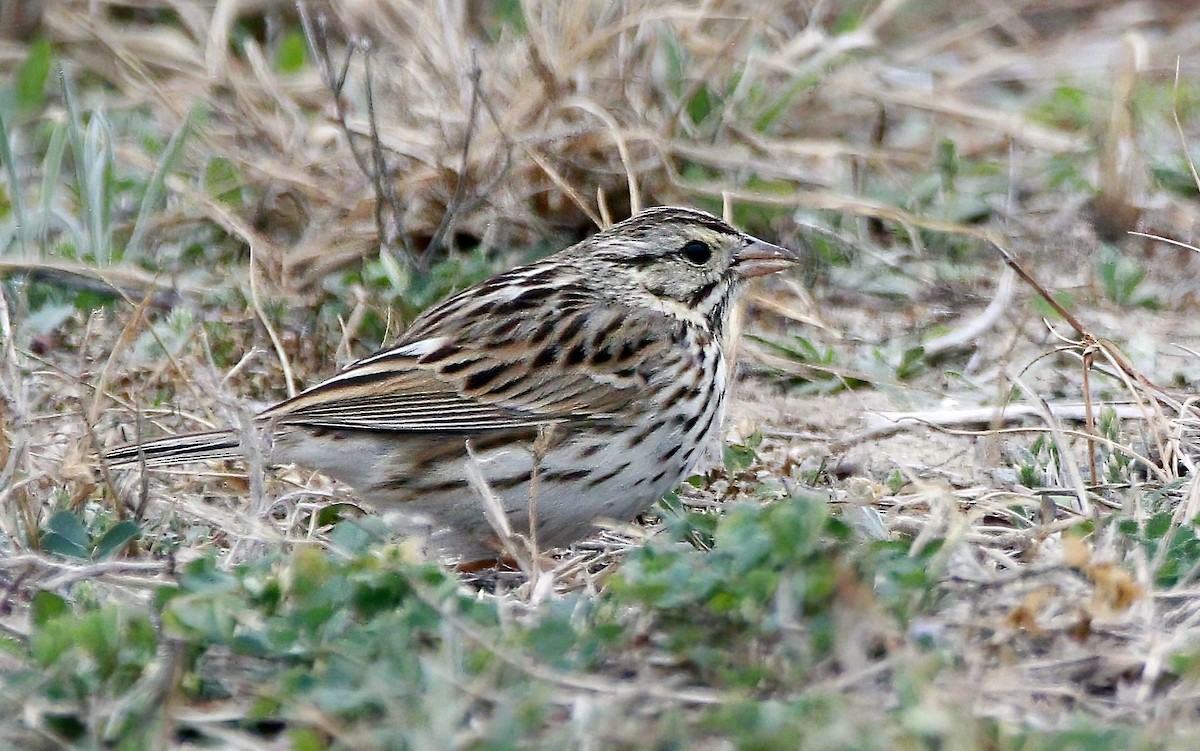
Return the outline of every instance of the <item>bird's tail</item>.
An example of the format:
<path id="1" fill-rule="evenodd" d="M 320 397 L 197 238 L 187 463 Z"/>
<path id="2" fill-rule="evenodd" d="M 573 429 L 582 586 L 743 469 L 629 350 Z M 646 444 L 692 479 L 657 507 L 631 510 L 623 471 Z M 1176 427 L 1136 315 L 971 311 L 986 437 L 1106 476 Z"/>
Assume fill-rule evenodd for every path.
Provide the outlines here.
<path id="1" fill-rule="evenodd" d="M 105 454 L 105 460 L 112 466 L 117 467 L 140 464 L 150 467 L 162 466 L 187 462 L 237 458 L 245 456 L 238 435 L 229 431 L 212 431 L 171 436 L 117 447 Z"/>

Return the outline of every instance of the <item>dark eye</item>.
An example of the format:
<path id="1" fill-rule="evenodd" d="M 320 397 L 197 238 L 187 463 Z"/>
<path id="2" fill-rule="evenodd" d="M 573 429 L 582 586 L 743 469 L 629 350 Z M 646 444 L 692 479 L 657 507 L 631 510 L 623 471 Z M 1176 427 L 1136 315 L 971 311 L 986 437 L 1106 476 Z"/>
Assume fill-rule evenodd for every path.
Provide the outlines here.
<path id="1" fill-rule="evenodd" d="M 684 245 L 679 251 L 683 258 L 694 265 L 701 266 L 705 264 L 711 259 L 712 253 L 711 249 L 705 242 L 698 240 L 691 240 Z"/>

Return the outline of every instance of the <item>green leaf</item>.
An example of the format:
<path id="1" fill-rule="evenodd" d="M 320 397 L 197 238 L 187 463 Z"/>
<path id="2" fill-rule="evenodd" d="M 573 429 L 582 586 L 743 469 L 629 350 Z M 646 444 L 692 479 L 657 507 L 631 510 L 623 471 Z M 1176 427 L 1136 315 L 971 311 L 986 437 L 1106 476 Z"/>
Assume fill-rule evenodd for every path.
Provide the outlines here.
<path id="1" fill-rule="evenodd" d="M 36 241 L 42 241 L 47 235 L 47 228 L 54 214 L 54 202 L 59 193 L 57 188 L 62 169 L 69 131 L 67 123 L 59 122 L 53 128 L 48 146 L 42 161 L 41 197 L 39 210 L 31 218 L 32 227 L 28 236 Z"/>
<path id="2" fill-rule="evenodd" d="M 243 606 L 236 598 L 230 597 L 192 595 L 176 597 L 169 602 L 163 614 L 163 623 L 172 636 L 180 637 L 200 643 L 210 642 L 221 644 L 227 644 L 233 636 L 237 622 L 236 612 Z"/>
<path id="3" fill-rule="evenodd" d="M 674 34 L 669 28 L 665 27 L 660 37 L 665 55 L 668 84 L 672 92 L 677 95 L 682 94 L 682 87 L 687 59 L 687 55 Z"/>
<path id="4" fill-rule="evenodd" d="M 195 110 L 191 110 L 177 130 L 172 134 L 163 153 L 156 163 L 154 172 L 148 182 L 133 226 L 133 230 L 125 249 L 126 256 L 136 256 L 141 247 L 145 233 L 149 224 L 148 218 L 152 211 L 157 209 L 163 193 L 166 178 L 176 164 L 190 133 Z"/>
<path id="5" fill-rule="evenodd" d="M 851 9 L 845 11 L 835 19 L 830 29 L 831 33 L 839 35 L 851 33 L 861 26 L 863 19 L 863 12 L 858 9 Z"/>
<path id="6" fill-rule="evenodd" d="M 364 552 L 370 543 L 375 539 L 375 535 L 356 520 L 352 519 L 340 521 L 336 524 L 330 534 L 330 544 L 333 549 L 355 554 Z"/>
<path id="7" fill-rule="evenodd" d="M 1190 168 L 1186 164 L 1177 166 L 1160 164 L 1150 167 L 1150 172 L 1159 185 L 1165 189 L 1182 196 L 1193 199 L 1200 195 L 1200 189 L 1192 175 Z"/>
<path id="8" fill-rule="evenodd" d="M 950 139 L 941 139 L 936 148 L 936 158 L 937 168 L 944 183 L 944 188 L 951 189 L 959 171 L 959 160 L 956 143 Z"/>
<path id="9" fill-rule="evenodd" d="M 708 118 L 715 106 L 712 95 L 709 91 L 707 86 L 701 85 L 694 95 L 690 99 L 687 106 L 688 113 L 693 123 L 698 125 Z"/>
<path id="10" fill-rule="evenodd" d="M 40 627 L 52 620 L 71 612 L 70 606 L 66 599 L 49 591 L 39 590 L 33 596 L 31 604 L 31 618 L 34 625 Z"/>
<path id="11" fill-rule="evenodd" d="M 724 450 L 724 464 L 727 471 L 732 474 L 739 473 L 751 466 L 758 457 L 757 450 L 762 440 L 762 434 L 756 431 L 749 436 L 742 444 L 731 444 L 726 446 Z"/>
<path id="12" fill-rule="evenodd" d="M 59 556 L 84 560 L 89 558 L 87 549 L 55 532 L 49 532 L 44 535 L 41 542 L 43 550 Z"/>
<path id="13" fill-rule="evenodd" d="M 294 751 L 323 751 L 329 747 L 321 738 L 316 731 L 308 728 L 299 727 L 288 730 L 287 737 L 290 742 L 290 748 Z"/>
<path id="14" fill-rule="evenodd" d="M 76 627 L 79 622 L 75 619 L 59 617 L 48 620 L 32 632 L 30 642 L 30 654 L 37 663 L 44 668 L 54 665 L 68 655 L 77 643 Z"/>
<path id="15" fill-rule="evenodd" d="M 354 520 L 362 516 L 362 510 L 352 503 L 338 502 L 323 507 L 317 511 L 317 525 L 321 527 L 335 525 L 346 520 Z"/>
<path id="16" fill-rule="evenodd" d="M 236 590 L 238 586 L 236 578 L 229 573 L 218 569 L 215 561 L 210 556 L 196 560 L 186 565 L 180 580 L 183 590 L 188 593 L 195 593 L 214 594 L 231 592 Z"/>
<path id="17" fill-rule="evenodd" d="M 1162 512 L 1154 515 L 1146 524 L 1145 529 L 1145 535 L 1147 540 L 1158 540 L 1165 536 L 1173 526 L 1173 515 L 1168 512 Z"/>
<path id="18" fill-rule="evenodd" d="M 138 524 L 130 520 L 124 520 L 116 525 L 103 535 L 96 544 L 92 556 L 93 560 L 105 560 L 115 556 L 130 542 L 140 536 L 141 530 Z"/>
<path id="19" fill-rule="evenodd" d="M 497 21 L 519 33 L 524 34 L 527 29 L 522 3 L 518 0 L 495 0 L 492 4 L 492 10 Z"/>
<path id="20" fill-rule="evenodd" d="M 724 465 L 727 471 L 732 474 L 737 474 L 747 469 L 753 463 L 756 458 L 756 453 L 753 448 L 743 445 L 727 445 L 724 450 Z"/>
<path id="21" fill-rule="evenodd" d="M 1048 100 L 1034 108 L 1033 116 L 1036 120 L 1056 127 L 1073 130 L 1080 130 L 1086 128 L 1092 120 L 1088 96 L 1082 89 L 1068 86 L 1058 86 L 1051 94 Z"/>
<path id="22" fill-rule="evenodd" d="M 8 180 L 10 191 L 7 197 L 12 216 L 18 226 L 23 227 L 27 226 L 27 219 L 24 210 L 20 187 L 20 180 L 18 171 L 12 151 L 11 144 L 6 124 L 2 113 L 0 113 L 0 159 L 3 163 Z M 25 232 L 18 232 L 17 237 L 20 246 L 23 250 L 25 246 Z"/>
<path id="23" fill-rule="evenodd" d="M 813 76 L 803 76 L 794 80 L 776 100 L 755 120 L 754 127 L 757 132 L 765 132 L 788 110 L 796 96 L 802 91 L 816 88 L 820 80 Z"/>
<path id="24" fill-rule="evenodd" d="M 89 538 L 88 532 L 79 518 L 70 511 L 60 511 L 51 518 L 48 524 L 49 531 L 42 536 L 42 545 L 45 550 L 60 555 L 76 558 L 88 558 Z"/>
<path id="25" fill-rule="evenodd" d="M 38 109 L 43 103 L 45 86 L 51 65 L 52 49 L 48 39 L 39 39 L 30 46 L 28 55 L 16 73 L 15 89 L 17 105 L 23 111 Z"/>
<path id="26" fill-rule="evenodd" d="M 579 636 L 566 619 L 547 619 L 539 624 L 528 633 L 529 642 L 535 654 L 544 661 L 561 666 L 565 658 L 579 640 Z"/>
<path id="27" fill-rule="evenodd" d="M 901 361 L 896 370 L 896 378 L 903 381 L 909 380 L 925 371 L 924 354 L 924 348 L 920 346 L 907 349 L 903 354 Z"/>
<path id="28" fill-rule="evenodd" d="M 48 524 L 50 530 L 59 534 L 82 547 L 88 545 L 88 533 L 82 522 L 74 513 L 67 511 L 60 511 L 51 518 Z"/>
<path id="29" fill-rule="evenodd" d="M 233 162 L 223 157 L 215 157 L 207 163 L 204 175 L 204 184 L 206 192 L 222 202 L 234 207 L 240 207 L 243 201 L 242 190 L 242 180 Z"/>
<path id="30" fill-rule="evenodd" d="M 275 60 L 275 67 L 281 73 L 288 74 L 297 72 L 303 68 L 307 60 L 307 44 L 302 34 L 298 31 L 291 31 L 281 38 L 276 49 Z"/>

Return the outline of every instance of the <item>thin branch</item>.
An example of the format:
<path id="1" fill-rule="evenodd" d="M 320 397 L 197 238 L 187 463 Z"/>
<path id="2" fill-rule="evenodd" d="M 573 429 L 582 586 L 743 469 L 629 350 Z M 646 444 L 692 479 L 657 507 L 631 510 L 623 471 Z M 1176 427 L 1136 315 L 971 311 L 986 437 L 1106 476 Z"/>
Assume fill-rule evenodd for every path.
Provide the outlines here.
<path id="1" fill-rule="evenodd" d="M 389 179 L 390 169 L 387 163 L 378 129 L 378 121 L 375 109 L 373 71 L 371 60 L 371 47 L 369 41 L 360 40 L 355 44 L 363 55 L 365 75 L 365 95 L 374 168 L 372 176 L 376 195 L 375 215 L 382 248 L 394 249 L 399 239 L 403 254 L 410 265 L 421 270 L 425 269 L 425 259 L 416 253 L 403 224 L 404 210 L 395 191 L 395 183 Z M 387 224 L 384 214 L 384 207 L 390 210 L 392 222 Z"/>
<path id="2" fill-rule="evenodd" d="M 1090 337 L 1089 333 L 1082 323 L 1072 314 L 1068 311 L 1028 272 L 1022 267 L 1013 254 L 994 240 L 989 239 L 989 243 L 1001 256 L 1005 263 L 1039 294 L 1054 311 L 1059 315 L 1082 337 Z"/>
<path id="3" fill-rule="evenodd" d="M 327 22 L 324 14 L 319 14 L 314 22 L 304 1 L 298 0 L 297 6 L 305 36 L 324 81 L 333 98 L 335 119 L 346 139 L 350 151 L 360 171 L 371 181 L 375 195 L 374 215 L 380 248 L 395 248 L 399 240 L 405 261 L 411 266 L 421 267 L 422 259 L 415 255 L 411 241 L 403 227 L 404 212 L 392 182 L 386 178 L 392 174 L 384 153 L 379 133 L 374 101 L 370 41 L 362 39 L 352 41 L 336 73 L 329 41 Z M 364 56 L 365 90 L 371 147 L 370 158 L 355 145 L 357 137 L 347 123 L 347 111 L 343 94 L 353 56 L 356 49 Z M 391 215 L 389 223 L 387 214 L 389 210 Z"/>
<path id="4" fill-rule="evenodd" d="M 419 257 L 423 268 L 427 264 L 429 253 L 441 248 L 450 229 L 465 200 L 466 187 L 469 171 L 469 155 L 476 128 L 477 118 L 481 95 L 480 91 L 482 70 L 478 63 L 476 51 L 472 49 L 472 65 L 468 75 L 471 89 L 471 96 L 466 127 L 460 157 L 460 164 L 453 194 L 444 212 L 439 224 L 432 234 L 428 244 Z"/>

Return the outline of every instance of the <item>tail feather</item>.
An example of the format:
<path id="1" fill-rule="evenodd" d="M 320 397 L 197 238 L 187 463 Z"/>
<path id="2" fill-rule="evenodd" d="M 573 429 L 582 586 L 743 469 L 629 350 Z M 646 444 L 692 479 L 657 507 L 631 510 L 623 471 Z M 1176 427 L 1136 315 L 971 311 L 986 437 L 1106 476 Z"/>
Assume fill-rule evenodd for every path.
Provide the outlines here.
<path id="1" fill-rule="evenodd" d="M 105 458 L 110 465 L 116 467 L 140 464 L 150 467 L 155 467 L 188 462 L 238 458 L 244 455 L 239 437 L 230 431 L 212 431 L 171 436 L 120 446 L 106 453 Z"/>

